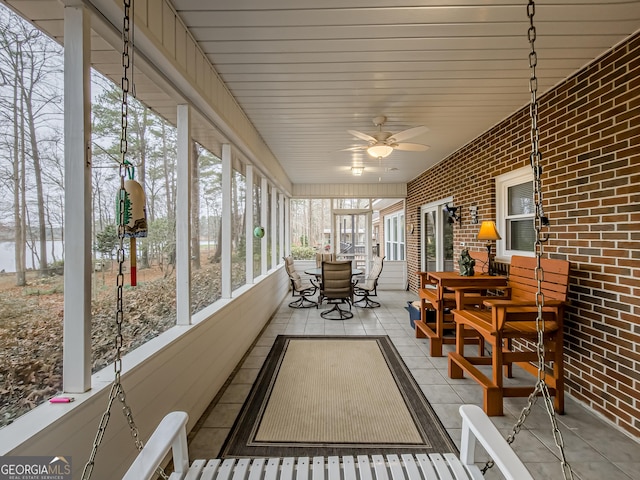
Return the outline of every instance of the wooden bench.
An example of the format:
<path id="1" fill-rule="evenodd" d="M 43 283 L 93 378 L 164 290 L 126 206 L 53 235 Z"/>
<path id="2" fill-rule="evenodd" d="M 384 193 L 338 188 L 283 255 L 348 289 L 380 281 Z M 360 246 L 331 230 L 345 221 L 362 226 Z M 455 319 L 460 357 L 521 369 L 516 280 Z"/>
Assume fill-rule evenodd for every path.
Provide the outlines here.
<path id="1" fill-rule="evenodd" d="M 430 357 L 442 356 L 442 344 L 455 344 L 455 336 L 445 336 L 446 332 L 455 333 L 455 324 L 452 311 L 455 307 L 455 294 L 451 287 L 473 284 L 475 280 L 482 281 L 482 287 L 474 290 L 479 294 L 483 293 L 484 289 L 493 286 L 505 285 L 505 281 L 499 277 L 489 277 L 481 275 L 483 270 L 488 264 L 488 256 L 487 252 L 468 252 L 476 261 L 476 274 L 472 277 L 463 277 L 453 272 L 417 272 L 420 282 L 418 293 L 420 300 L 421 319 L 415 323 L 416 338 L 428 338 L 430 342 Z M 470 331 L 466 331 L 467 338 L 466 343 L 478 343 L 480 352 L 484 351 L 484 341 Z M 433 319 L 428 318 L 426 309 L 430 309 L 436 312 Z M 435 277 L 447 276 L 449 274 L 448 278 L 436 282 Z"/>
<path id="2" fill-rule="evenodd" d="M 456 289 L 456 308 L 453 312 L 457 335 L 461 339 L 470 331 L 480 335 L 492 348 L 491 358 L 486 356 L 472 357 L 465 355 L 463 341 L 456 341 L 456 351 L 449 353 L 448 360 L 450 378 L 463 378 L 464 371 L 484 388 L 483 409 L 489 415 L 503 415 L 503 397 L 513 397 L 528 396 L 533 390 L 534 386 L 504 386 L 504 376 L 512 376 L 512 365 L 516 364 L 537 377 L 538 367 L 532 363 L 538 360 L 536 345 L 538 336 L 536 322 L 538 311 L 535 300 L 537 295 L 537 281 L 535 277 L 536 259 L 531 257 L 512 256 L 508 286 L 504 288 L 504 297 L 488 297 L 479 299 L 476 294 L 468 298 L 464 288 Z M 563 327 L 564 306 L 567 300 L 570 264 L 563 260 L 542 259 L 541 266 L 544 273 L 541 286 L 544 297 L 543 321 L 544 327 L 545 361 L 552 364 L 552 368 L 545 368 L 545 382 L 554 396 L 554 408 L 559 413 L 564 413 Z M 491 365 L 491 379 L 475 365 Z M 517 340 L 518 344 L 517 350 L 512 343 Z M 476 308 L 480 300 L 483 308 Z"/>
<path id="3" fill-rule="evenodd" d="M 475 464 L 475 448 L 477 441 L 494 461 L 506 480 L 534 480 L 527 469 L 482 410 L 474 405 L 462 405 L 459 410 L 463 420 L 462 425 L 460 457 L 453 454 L 402 454 L 343 456 L 322 457 L 231 459 L 196 460 L 190 465 L 187 445 L 186 428 L 188 417 L 185 412 L 171 412 L 163 419 L 124 476 L 122 480 L 148 480 L 155 477 L 155 472 L 170 452 L 173 457 L 174 472 L 169 476 L 170 480 L 379 480 L 480 480 L 484 478 L 480 470 Z"/>

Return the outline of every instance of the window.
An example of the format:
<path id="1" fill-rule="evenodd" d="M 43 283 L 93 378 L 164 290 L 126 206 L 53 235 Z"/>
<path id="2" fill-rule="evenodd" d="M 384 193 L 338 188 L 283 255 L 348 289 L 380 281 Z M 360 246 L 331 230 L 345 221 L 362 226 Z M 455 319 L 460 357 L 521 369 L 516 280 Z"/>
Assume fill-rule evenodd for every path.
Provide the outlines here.
<path id="1" fill-rule="evenodd" d="M 394 261 L 401 261 L 405 260 L 405 216 L 404 212 L 400 212 L 385 216 L 385 229 L 384 236 L 386 260 Z"/>
<path id="2" fill-rule="evenodd" d="M 198 224 L 194 225 L 193 219 L 197 217 L 192 215 L 192 248 L 191 289 L 191 313 L 194 314 L 221 298 L 222 271 L 220 267 L 222 230 L 221 226 L 222 216 L 222 160 L 201 145 L 196 144 L 197 155 L 193 157 L 194 167 L 193 171 L 192 194 L 198 199 L 192 203 L 192 209 L 199 209 Z M 194 244 L 198 244 L 197 250 L 192 249 Z"/>
<path id="3" fill-rule="evenodd" d="M 533 175 L 531 168 L 527 167 L 496 177 L 497 225 L 502 237 L 497 243 L 497 257 L 510 257 L 515 254 L 522 255 L 533 255 L 535 238 L 534 220 Z"/>
<path id="4" fill-rule="evenodd" d="M 232 289 L 236 289 L 246 284 L 246 220 L 245 213 L 246 191 L 246 178 L 244 172 L 234 169 L 232 179 L 232 257 L 231 261 L 232 265 Z M 239 168 L 243 168 L 243 165 L 238 165 Z"/>

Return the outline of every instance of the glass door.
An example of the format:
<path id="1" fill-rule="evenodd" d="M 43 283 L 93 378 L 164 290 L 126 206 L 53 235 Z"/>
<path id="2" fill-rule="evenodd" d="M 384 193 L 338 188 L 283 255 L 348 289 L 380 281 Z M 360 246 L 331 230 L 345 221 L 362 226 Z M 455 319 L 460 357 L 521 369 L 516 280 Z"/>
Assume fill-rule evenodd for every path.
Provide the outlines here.
<path id="1" fill-rule="evenodd" d="M 453 258 L 453 223 L 446 211 L 444 205 L 447 203 L 451 204 L 453 199 L 446 199 L 426 205 L 421 208 L 421 269 L 424 271 L 453 271 L 454 267 Z"/>
<path id="2" fill-rule="evenodd" d="M 369 210 L 334 210 L 334 249 L 338 259 L 345 260 L 352 260 L 354 268 L 358 268 L 364 271 L 368 271 L 371 250 L 372 212 Z"/>

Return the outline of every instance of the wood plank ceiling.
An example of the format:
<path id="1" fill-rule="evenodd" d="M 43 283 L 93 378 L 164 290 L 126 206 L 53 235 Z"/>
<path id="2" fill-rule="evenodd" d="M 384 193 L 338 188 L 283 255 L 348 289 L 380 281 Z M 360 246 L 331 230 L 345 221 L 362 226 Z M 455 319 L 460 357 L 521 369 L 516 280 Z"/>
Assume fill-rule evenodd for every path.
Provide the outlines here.
<path id="1" fill-rule="evenodd" d="M 174 0 L 176 10 L 294 183 L 330 183 L 355 181 L 349 170 L 354 164 L 366 167 L 361 182 L 407 182 L 529 102 L 528 85 L 527 1 L 363 0 Z M 549 0 L 536 2 L 536 15 L 539 88 L 544 92 L 640 27 L 640 1 Z M 370 133 L 375 131 L 372 119 L 380 114 L 389 117 L 385 130 L 395 132 L 423 124 L 430 131 L 407 141 L 431 145 L 427 152 L 395 152 L 381 162 L 365 153 L 340 150 L 365 143 L 346 132 L 350 129 Z"/>
<path id="2" fill-rule="evenodd" d="M 294 183 L 405 183 L 528 103 L 528 30 L 527 1 L 507 0 L 268 0 L 173 0 L 173 7 Z M 546 91 L 640 28 L 640 0 L 538 0 L 536 14 L 539 90 Z M 430 130 L 407 141 L 430 145 L 428 152 L 395 152 L 383 160 L 373 159 L 364 152 L 341 151 L 365 143 L 346 132 L 350 129 L 372 134 L 376 129 L 371 120 L 380 114 L 388 117 L 384 130 L 396 132 L 423 124 Z M 136 89 L 149 104 L 161 112 L 170 112 L 172 100 L 146 81 Z M 41 26 L 47 24 L 42 1 L 9 0 L 11 6 Z M 97 69 L 120 71 L 107 54 L 95 56 Z M 365 166 L 362 177 L 351 176 L 351 166 Z M 59 26 L 48 25 L 60 37 Z"/>

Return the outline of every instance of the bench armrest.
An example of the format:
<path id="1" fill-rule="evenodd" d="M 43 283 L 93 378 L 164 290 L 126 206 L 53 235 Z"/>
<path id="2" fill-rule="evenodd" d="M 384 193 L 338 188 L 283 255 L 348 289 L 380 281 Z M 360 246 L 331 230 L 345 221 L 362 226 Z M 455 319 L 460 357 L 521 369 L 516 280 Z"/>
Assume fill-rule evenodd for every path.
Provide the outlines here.
<path id="1" fill-rule="evenodd" d="M 508 299 L 510 300 L 496 298 L 498 299 L 487 299 L 483 302 L 485 306 L 492 307 L 500 308 L 519 307 L 537 307 L 535 300 L 518 300 Z M 559 300 L 549 299 L 545 299 L 544 303 L 546 307 L 551 307 L 556 308 L 561 306 L 565 304 L 565 302 Z"/>
<path id="2" fill-rule="evenodd" d="M 533 478 L 516 454 L 481 408 L 475 405 L 463 405 L 458 409 L 463 420 L 461 441 L 460 460 L 465 465 L 473 465 L 475 461 L 475 446 L 477 440 L 486 451 L 507 480 L 533 480 Z"/>
<path id="3" fill-rule="evenodd" d="M 169 452 L 173 451 L 174 472 L 180 475 L 185 475 L 189 468 L 189 464 L 186 433 L 186 426 L 188 419 L 187 412 L 175 411 L 166 415 L 157 427 L 124 476 L 122 480 L 149 480 L 154 477 L 156 470 Z"/>
<path id="4" fill-rule="evenodd" d="M 485 301 L 496 299 L 501 299 L 504 301 L 509 301 L 511 291 L 509 287 L 491 287 L 466 286 L 462 287 L 450 287 L 455 292 L 456 308 L 459 310 L 465 309 L 465 305 L 485 305 L 486 307 Z M 486 295 L 482 295 L 481 292 L 486 292 L 486 290 L 494 290 L 498 289 L 504 292 L 504 296 Z"/>
<path id="5" fill-rule="evenodd" d="M 420 280 L 420 283 L 419 288 L 423 288 L 427 285 L 431 285 L 435 283 L 433 282 L 428 280 L 428 272 L 418 271 L 415 273 L 419 276 Z"/>

